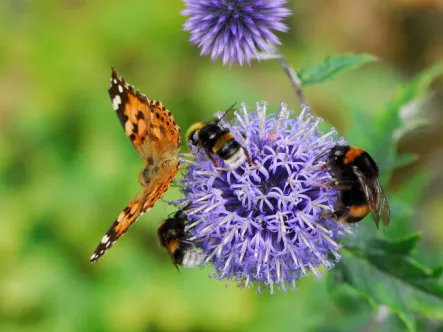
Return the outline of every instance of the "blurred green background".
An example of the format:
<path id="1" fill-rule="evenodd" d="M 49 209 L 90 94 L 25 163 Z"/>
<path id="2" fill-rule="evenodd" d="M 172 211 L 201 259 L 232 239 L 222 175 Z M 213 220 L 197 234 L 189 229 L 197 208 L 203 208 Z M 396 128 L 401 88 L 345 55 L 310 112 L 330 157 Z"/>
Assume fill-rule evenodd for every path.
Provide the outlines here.
<path id="1" fill-rule="evenodd" d="M 180 0 L 158 1 L 2 0 L 0 7 L 0 331 L 270 331 L 356 331 L 374 329 L 369 306 L 361 303 L 360 315 L 350 315 L 336 306 L 327 294 L 324 279 L 317 281 L 310 276 L 299 282 L 296 292 L 256 295 L 254 290 L 242 290 L 208 278 L 209 270 L 182 270 L 178 275 L 166 253 L 159 248 L 155 233 L 159 222 L 174 210 L 165 201 L 181 197 L 175 187 L 96 265 L 89 265 L 89 258 L 96 245 L 117 215 L 138 189 L 137 175 L 143 164 L 125 136 L 115 115 L 107 93 L 111 66 L 149 97 L 164 101 L 184 130 L 194 121 L 211 119 L 214 113 L 225 109 L 235 101 L 252 105 L 259 100 L 268 100 L 275 109 L 282 100 L 297 110 L 297 101 L 283 72 L 274 61 L 254 63 L 249 67 L 226 67 L 199 55 L 199 49 L 187 42 L 189 35 L 181 30 L 185 19 L 179 13 L 183 6 Z M 347 109 L 354 107 L 371 116 L 394 94 L 396 85 L 443 57 L 443 6 L 441 1 L 395 0 L 335 0 L 295 1 L 288 2 L 294 14 L 288 21 L 290 32 L 282 36 L 284 54 L 296 68 L 319 62 L 327 55 L 351 51 L 372 53 L 385 60 L 342 75 L 325 84 L 306 88 L 305 93 L 314 112 L 325 118 L 344 134 L 353 124 Z M 413 229 L 424 231 L 423 249 L 431 254 L 440 254 L 443 246 L 443 199 L 441 165 L 443 158 L 443 96 L 437 92 L 420 111 L 433 120 L 433 125 L 418 135 L 407 136 L 400 146 L 402 151 L 420 153 L 421 159 L 411 167 L 401 169 L 394 178 L 392 187 L 406 180 L 415 167 L 424 167 L 432 180 L 421 205 L 416 209 Z"/>

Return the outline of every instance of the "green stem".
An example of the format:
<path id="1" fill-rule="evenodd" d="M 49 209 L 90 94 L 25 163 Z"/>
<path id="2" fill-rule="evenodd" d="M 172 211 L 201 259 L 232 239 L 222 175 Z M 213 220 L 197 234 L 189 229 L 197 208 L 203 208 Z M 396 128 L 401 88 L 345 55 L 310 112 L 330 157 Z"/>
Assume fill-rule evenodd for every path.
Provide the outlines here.
<path id="1" fill-rule="evenodd" d="M 270 51 L 269 53 L 260 53 L 256 56 L 258 60 L 270 60 L 272 59 L 277 61 L 289 79 L 291 83 L 292 88 L 295 94 L 299 101 L 300 105 L 304 106 L 308 106 L 308 103 L 306 99 L 302 90 L 302 82 L 298 75 L 296 71 L 289 63 L 280 50 L 274 45 L 269 45 Z"/>
<path id="2" fill-rule="evenodd" d="M 303 93 L 302 88 L 302 83 L 297 73 L 293 67 L 289 64 L 287 60 L 284 56 L 279 50 L 275 48 L 274 51 L 277 56 L 276 59 L 289 79 L 291 83 L 292 88 L 298 99 L 301 105 L 303 105 L 308 106 L 307 101 Z"/>

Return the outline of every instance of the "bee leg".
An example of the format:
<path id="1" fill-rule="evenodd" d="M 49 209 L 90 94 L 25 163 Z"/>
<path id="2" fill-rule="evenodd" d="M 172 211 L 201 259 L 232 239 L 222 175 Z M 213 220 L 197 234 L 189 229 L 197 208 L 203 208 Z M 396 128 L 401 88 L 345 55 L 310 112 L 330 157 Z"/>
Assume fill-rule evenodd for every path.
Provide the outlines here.
<path id="1" fill-rule="evenodd" d="M 311 187 L 316 188 L 326 188 L 337 187 L 339 182 L 338 180 L 332 179 L 333 180 L 324 183 L 316 184 L 312 184 Z"/>
<path id="2" fill-rule="evenodd" d="M 349 181 L 335 181 L 336 187 L 340 190 L 347 190 L 351 189 L 351 188 L 354 183 L 355 182 Z"/>
<path id="3" fill-rule="evenodd" d="M 249 163 L 257 168 L 261 167 L 260 166 L 260 165 L 255 163 L 251 158 L 249 155 L 249 154 L 246 148 L 242 146 L 242 148 L 244 152 Z"/>
<path id="4" fill-rule="evenodd" d="M 210 153 L 211 152 L 209 152 L 205 150 L 206 154 L 211 161 L 213 163 L 214 167 L 218 168 L 219 166 L 219 165 L 217 161 Z"/>
<path id="5" fill-rule="evenodd" d="M 327 169 L 327 165 L 325 164 L 321 166 L 316 170 L 317 172 L 324 171 Z"/>
<path id="6" fill-rule="evenodd" d="M 179 239 L 178 241 L 183 244 L 192 246 L 193 244 L 193 242 L 186 239 Z"/>
<path id="7" fill-rule="evenodd" d="M 333 219 L 334 220 L 341 223 L 347 223 L 347 220 L 349 216 L 349 209 L 345 207 L 332 211 L 327 211 L 322 213 L 319 218 Z"/>
<path id="8" fill-rule="evenodd" d="M 337 218 L 337 217 L 334 212 L 330 211 L 326 211 L 326 212 L 321 213 L 318 219 L 324 218 L 328 219 L 332 219 L 336 220 Z"/>
<path id="9" fill-rule="evenodd" d="M 351 188 L 353 184 L 353 182 L 351 181 L 342 181 L 334 179 L 331 179 L 333 180 L 320 184 L 314 184 L 310 186 L 316 188 L 322 187 L 320 188 L 330 188 L 335 187 L 339 189 L 340 190 L 347 190 Z"/>

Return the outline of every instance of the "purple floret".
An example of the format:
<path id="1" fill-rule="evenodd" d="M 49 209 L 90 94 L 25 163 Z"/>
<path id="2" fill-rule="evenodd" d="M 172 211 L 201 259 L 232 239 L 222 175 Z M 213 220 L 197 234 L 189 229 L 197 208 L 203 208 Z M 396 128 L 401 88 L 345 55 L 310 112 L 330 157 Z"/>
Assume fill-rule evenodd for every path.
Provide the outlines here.
<path id="1" fill-rule="evenodd" d="M 333 210 L 337 197 L 336 188 L 323 188 L 314 186 L 328 181 L 330 177 L 326 171 L 320 169 L 321 163 L 314 163 L 315 158 L 322 152 L 344 142 L 334 142 L 333 137 L 336 133 L 333 129 L 324 134 L 317 128 L 321 119 L 312 116 L 306 108 L 296 117 L 289 118 L 290 113 L 283 103 L 278 113 L 266 116 L 267 103 L 257 103 L 257 112 L 248 112 L 246 105 L 242 105 L 240 112 L 235 112 L 235 120 L 232 126 L 224 119 L 220 123 L 231 129 L 237 141 L 247 148 L 249 154 L 256 165 L 245 162 L 235 170 L 224 170 L 223 160 L 218 159 L 222 169 L 217 169 L 202 150 L 193 150 L 194 160 L 189 160 L 181 185 L 187 201 L 191 203 L 186 212 L 188 219 L 187 229 L 192 240 L 200 246 L 207 257 L 205 263 L 214 265 L 213 277 L 237 281 L 241 287 L 249 287 L 257 283 L 259 292 L 264 286 L 274 292 L 274 284 L 282 289 L 295 288 L 295 282 L 302 277 L 311 273 L 320 278 L 319 265 L 331 269 L 340 256 L 337 252 L 340 247 L 338 240 L 343 233 L 351 233 L 351 227 L 319 216 L 324 212 Z"/>
<path id="2" fill-rule="evenodd" d="M 282 21 L 291 14 L 290 10 L 284 7 L 287 0 L 184 0 L 186 7 L 181 13 L 189 17 L 183 28 L 191 33 L 190 41 L 200 47 L 202 56 L 210 54 L 213 61 L 221 56 L 223 64 L 236 62 L 242 65 L 245 61 L 249 64 L 251 59 L 257 56 L 259 50 L 269 53 L 272 45 L 281 45 L 280 41 L 273 31 L 285 32 L 289 29 Z"/>

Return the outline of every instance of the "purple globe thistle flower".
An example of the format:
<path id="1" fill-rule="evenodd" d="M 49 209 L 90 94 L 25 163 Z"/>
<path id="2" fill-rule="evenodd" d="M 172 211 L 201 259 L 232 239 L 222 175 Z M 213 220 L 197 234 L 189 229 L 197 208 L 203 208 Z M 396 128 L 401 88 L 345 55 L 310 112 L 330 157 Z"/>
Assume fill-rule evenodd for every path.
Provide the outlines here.
<path id="1" fill-rule="evenodd" d="M 314 186 L 328 181 L 331 177 L 314 160 L 322 152 L 344 142 L 334 142 L 333 137 L 336 133 L 333 129 L 323 135 L 317 127 L 321 120 L 309 114 L 308 108 L 304 108 L 299 117 L 289 118 L 290 113 L 285 104 L 280 105 L 279 114 L 266 116 L 267 103 L 257 103 L 257 113 L 249 113 L 245 104 L 241 105 L 241 113 L 235 112 L 235 120 L 232 126 L 222 118 L 223 126 L 229 128 L 235 137 L 248 151 L 256 165 L 245 162 L 235 170 L 216 168 L 203 151 L 193 150 L 193 160 L 189 160 L 180 185 L 190 205 L 186 209 L 188 223 L 186 228 L 190 235 L 190 239 L 199 245 L 206 256 L 205 263 L 214 265 L 213 277 L 238 281 L 240 287 L 247 288 L 257 283 L 259 293 L 262 288 L 269 288 L 272 293 L 276 284 L 283 290 L 295 287 L 295 283 L 299 278 L 312 273 L 317 277 L 321 276 L 318 267 L 322 265 L 329 269 L 335 265 L 332 259 L 339 260 L 341 256 L 337 252 L 341 245 L 337 242 L 342 234 L 351 233 L 351 227 L 322 217 L 323 212 L 333 210 L 337 197 L 337 189 Z"/>
<path id="2" fill-rule="evenodd" d="M 289 28 L 281 22 L 292 13 L 284 6 L 287 0 L 184 0 L 187 8 L 182 11 L 183 15 L 189 17 L 183 28 L 191 33 L 190 41 L 201 48 L 201 55 L 211 54 L 212 61 L 221 57 L 224 64 L 238 62 L 241 66 L 245 60 L 249 65 L 251 58 L 258 56 L 258 49 L 264 52 L 270 53 L 273 45 L 281 45 L 279 39 L 272 31 L 286 32 Z"/>

